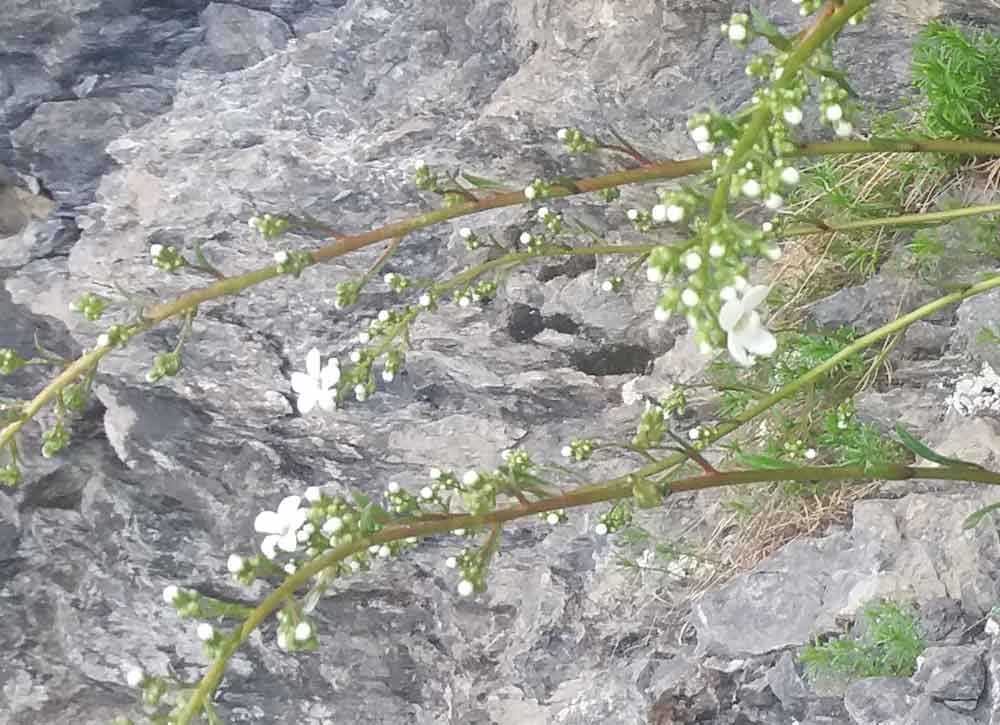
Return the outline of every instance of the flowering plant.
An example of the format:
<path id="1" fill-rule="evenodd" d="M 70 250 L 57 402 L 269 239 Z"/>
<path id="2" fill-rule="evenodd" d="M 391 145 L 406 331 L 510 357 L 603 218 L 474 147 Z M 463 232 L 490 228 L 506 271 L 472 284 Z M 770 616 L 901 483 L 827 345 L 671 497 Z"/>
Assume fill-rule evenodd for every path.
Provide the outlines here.
<path id="1" fill-rule="evenodd" d="M 521 447 L 504 451 L 496 468 L 477 460 L 462 472 L 433 468 L 415 492 L 388 480 L 378 498 L 311 487 L 255 517 L 253 530 L 264 535 L 251 553 L 232 552 L 226 567 L 237 583 L 274 583 L 274 589 L 251 608 L 169 584 L 161 596 L 180 616 L 197 620 L 194 632 L 211 664 L 197 683 L 178 683 L 137 666 L 125 674 L 126 683 L 141 690 L 146 714 L 169 723 L 188 723 L 199 717 L 218 722 L 211 700 L 234 653 L 271 616 L 278 622 L 274 642 L 283 651 L 312 650 L 322 637 L 311 616 L 338 578 L 370 570 L 375 562 L 401 557 L 431 534 L 454 534 L 462 547 L 445 559 L 459 597 L 484 593 L 507 521 L 533 516 L 553 527 L 565 522 L 574 508 L 606 504 L 593 529 L 599 537 L 626 531 L 636 509 L 656 508 L 678 492 L 752 483 L 924 478 L 1000 483 L 1000 475 L 960 461 L 934 459 L 934 453 L 905 434 L 901 445 L 941 466 L 916 466 L 867 449 L 854 459 L 832 462 L 835 440 L 774 434 L 776 445 L 737 469 L 724 471 L 710 447 L 845 366 L 872 345 L 957 302 L 1000 287 L 1000 276 L 991 276 L 946 295 L 800 366 L 808 346 L 790 352 L 781 333 L 767 329 L 763 312 L 774 288 L 751 282 L 761 267 L 782 258 L 782 243 L 797 237 L 938 222 L 997 211 L 996 205 L 850 221 L 796 217 L 790 209 L 808 157 L 892 152 L 1000 155 L 1000 142 L 965 138 L 856 139 L 860 111 L 833 60 L 832 46 L 843 27 L 862 20 L 873 0 L 805 0 L 799 4 L 808 23 L 794 39 L 783 36 L 760 15 L 733 14 L 721 33 L 739 49 L 759 48 L 745 70 L 761 83 L 746 107 L 731 117 L 715 111 L 696 114 L 687 125 L 692 144 L 702 156 L 680 161 L 655 162 L 623 140 L 607 142 L 576 128 L 560 128 L 555 137 L 570 153 L 626 155 L 629 167 L 589 179 L 539 178 L 513 186 L 416 162 L 412 170 L 415 187 L 442 200 L 440 208 L 351 237 L 331 233 L 332 242 L 316 249 L 279 249 L 257 270 L 228 277 L 195 246 L 193 254 L 162 243 L 149 247 L 151 262 L 166 274 L 186 269 L 207 275 L 213 282 L 104 329 L 80 359 L 69 361 L 39 348 L 31 358 L 11 349 L 0 350 L 0 373 L 9 374 L 26 365 L 52 365 L 58 372 L 36 396 L 5 407 L 0 444 L 10 454 L 0 480 L 14 486 L 23 479 L 16 437 L 26 423 L 51 406 L 57 420 L 44 435 L 44 455 L 55 455 L 69 444 L 72 415 L 80 411 L 102 358 L 169 319 L 180 316 L 184 326 L 175 349 L 154 359 L 149 383 L 182 373 L 182 354 L 200 305 L 273 280 L 306 280 L 313 267 L 367 246 L 387 242 L 385 251 L 363 275 L 337 285 L 336 308 L 354 306 L 366 286 L 384 283 L 395 304 L 376 313 L 358 334 L 345 363 L 310 348 L 302 372 L 293 372 L 288 383 L 302 415 L 337 415 L 338 406 L 366 402 L 405 369 L 412 325 L 420 316 L 489 304 L 502 294 L 503 273 L 545 258 L 632 258 L 632 269 L 600 281 L 605 294 L 620 294 L 640 268 L 657 292 L 650 314 L 659 323 L 682 317 L 702 355 L 728 355 L 741 368 L 752 369 L 769 360 L 772 383 L 717 422 L 702 421 L 678 435 L 688 393 L 679 387 L 646 404 L 631 435 L 622 442 L 579 437 L 566 442 L 558 466 L 539 461 Z M 382 269 L 413 231 L 499 207 L 536 204 L 529 227 L 502 245 L 488 229 L 462 225 L 457 234 L 469 253 L 487 249 L 490 256 L 446 280 L 411 277 Z M 667 182 L 697 175 L 692 181 L 657 189 L 651 203 L 626 209 L 622 217 L 644 241 L 624 244 L 593 238 L 581 244 L 561 199 L 594 192 L 613 204 L 621 187 L 648 182 Z M 249 221 L 250 230 L 268 240 L 288 239 L 311 225 L 291 216 L 264 214 Z M 609 480 L 591 481 L 579 472 L 597 455 L 625 454 L 630 470 Z M 818 106 L 815 117 L 837 140 L 807 142 L 798 138 L 812 99 Z M 854 430 L 851 405 L 839 400 L 829 414 L 828 436 Z M 72 305 L 90 321 L 100 321 L 111 302 L 89 293 Z M 689 556 L 668 570 L 679 578 L 694 565 Z"/>

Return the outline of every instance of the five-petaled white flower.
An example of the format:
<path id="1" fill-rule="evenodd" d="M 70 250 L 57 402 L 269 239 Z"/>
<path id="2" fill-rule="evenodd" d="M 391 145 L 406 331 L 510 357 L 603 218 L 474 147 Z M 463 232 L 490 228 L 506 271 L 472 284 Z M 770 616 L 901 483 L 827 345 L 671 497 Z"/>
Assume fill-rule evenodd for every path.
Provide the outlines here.
<path id="1" fill-rule="evenodd" d="M 299 508 L 301 498 L 297 496 L 288 496 L 281 500 L 276 511 L 264 511 L 258 514 L 254 522 L 254 527 L 256 532 L 267 534 L 261 544 L 261 550 L 269 559 L 273 559 L 276 554 L 276 547 L 288 552 L 294 552 L 297 547 L 297 532 L 306 520 L 307 514 L 306 510 Z"/>
<path id="2" fill-rule="evenodd" d="M 306 356 L 306 373 L 293 372 L 291 378 L 292 389 L 298 394 L 297 405 L 299 411 L 303 414 L 309 413 L 317 404 L 325 411 L 333 411 L 336 407 L 336 386 L 340 379 L 341 372 L 336 358 L 331 358 L 325 367 L 321 367 L 321 360 L 319 350 L 313 347 Z"/>
<path id="3" fill-rule="evenodd" d="M 747 289 L 741 297 L 735 297 L 725 302 L 720 311 L 718 319 L 720 326 L 727 334 L 727 345 L 730 353 L 735 361 L 744 366 L 752 365 L 756 356 L 769 356 L 775 352 L 777 344 L 774 335 L 762 325 L 760 315 L 755 309 L 765 300 L 770 288 L 761 284 Z"/>

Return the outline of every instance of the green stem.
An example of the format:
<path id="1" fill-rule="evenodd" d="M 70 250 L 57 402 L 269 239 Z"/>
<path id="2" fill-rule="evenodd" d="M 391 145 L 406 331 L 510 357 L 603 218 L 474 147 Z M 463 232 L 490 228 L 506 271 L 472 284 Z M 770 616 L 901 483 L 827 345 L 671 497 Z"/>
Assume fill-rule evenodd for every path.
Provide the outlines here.
<path id="1" fill-rule="evenodd" d="M 439 520 L 389 526 L 364 539 L 339 546 L 305 564 L 262 600 L 213 662 L 174 721 L 178 725 L 186 725 L 200 712 L 223 677 L 228 661 L 255 629 L 300 588 L 306 586 L 312 577 L 352 555 L 374 546 L 413 537 L 421 538 L 462 528 L 466 529 L 498 524 L 555 510 L 572 508 L 620 499 L 631 494 L 634 473 L 614 479 L 600 486 L 581 488 L 563 495 L 516 505 L 480 515 L 456 515 Z M 1000 473 L 964 466 L 917 467 L 898 464 L 886 464 L 878 467 L 849 466 L 777 469 L 725 472 L 677 480 L 670 483 L 671 494 L 728 486 L 780 481 L 905 480 L 916 478 L 973 482 L 1000 485 Z"/>
<path id="2" fill-rule="evenodd" d="M 882 227 L 916 225 L 940 225 L 963 217 L 1000 212 L 1000 204 L 991 204 L 966 207 L 944 211 L 908 214 L 882 219 L 867 219 L 848 222 L 834 223 L 823 222 L 813 225 L 792 226 L 783 230 L 782 236 L 798 236 L 821 233 L 854 231 Z"/>

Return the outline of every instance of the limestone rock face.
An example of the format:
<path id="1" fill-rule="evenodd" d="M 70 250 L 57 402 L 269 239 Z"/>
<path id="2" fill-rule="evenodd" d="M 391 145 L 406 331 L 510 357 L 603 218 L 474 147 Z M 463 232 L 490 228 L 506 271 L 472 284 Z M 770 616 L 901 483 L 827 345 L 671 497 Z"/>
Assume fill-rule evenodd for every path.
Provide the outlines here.
<path id="1" fill-rule="evenodd" d="M 86 291 L 110 294 L 118 284 L 146 305 L 206 282 L 192 273 L 168 276 L 149 264 L 149 245 L 201 242 L 206 255 L 230 275 L 268 264 L 281 245 L 249 234 L 250 215 L 286 211 L 323 220 L 340 232 L 358 231 L 429 208 L 408 178 L 414 160 L 523 184 L 535 176 L 596 173 L 620 161 L 567 158 L 555 142 L 555 129 L 571 124 L 603 135 L 613 128 L 658 158 L 694 155 L 684 122 L 711 102 L 731 111 L 751 95 L 741 61 L 716 32 L 733 8 L 718 1 L 494 0 L 249 0 L 240 3 L 5 0 L 0 26 L 0 343 L 30 355 L 33 335 L 57 354 L 76 357 L 102 330 L 70 313 L 67 304 Z M 378 282 L 346 313 L 334 308 L 336 284 L 369 268 L 383 248 L 372 248 L 311 270 L 297 283 L 271 283 L 201 308 L 179 377 L 150 386 L 143 379 L 155 355 L 173 349 L 180 326 L 168 323 L 104 359 L 72 447 L 52 461 L 39 458 L 40 425 L 28 425 L 20 444 L 30 478 L 19 490 L 0 492 L 0 720 L 16 725 L 47 722 L 104 723 L 133 703 L 123 675 L 138 662 L 149 672 L 195 678 L 206 664 L 192 627 L 161 602 L 167 583 L 237 598 L 248 593 L 224 581 L 227 555 L 255 547 L 254 515 L 312 484 L 379 495 L 390 480 L 419 488 L 429 468 L 493 468 L 502 449 L 523 444 L 540 460 L 559 461 L 559 448 L 572 436 L 613 437 L 629 430 L 642 406 L 638 394 L 623 402 L 622 386 L 654 396 L 694 357 L 680 327 L 652 322 L 653 289 L 640 285 L 619 296 L 600 293 L 600 282 L 623 268 L 604 263 L 541 264 L 509 274 L 493 307 L 447 307 L 415 325 L 406 373 L 330 416 L 299 416 L 289 381 L 311 347 L 346 359 L 362 324 L 397 299 Z M 464 545 L 455 538 L 434 538 L 403 559 L 345 583 L 316 608 L 321 650 L 296 657 L 280 653 L 267 626 L 234 659 L 216 704 L 227 723 L 637 723 L 689 709 L 658 699 L 670 687 L 664 662 L 689 662 L 694 644 L 660 637 L 656 582 L 628 578 L 608 542 L 594 535 L 594 513 L 578 513 L 565 526 L 511 525 L 486 594 L 464 601 L 443 561 Z M 799 644 L 863 594 L 905 591 L 916 597 L 952 597 L 980 615 L 997 599 L 994 531 L 946 544 L 954 526 L 987 494 L 859 504 L 853 529 L 817 542 L 798 542 L 762 566 L 767 576 L 708 595 L 697 608 L 698 656 L 751 657 Z M 908 94 L 908 46 L 922 23 L 936 17 L 995 19 L 990 1 L 895 0 L 877 4 L 869 30 L 849 30 L 841 50 L 865 100 L 883 107 Z M 441 277 L 469 265 L 457 228 L 466 224 L 513 239 L 535 222 L 526 210 L 500 210 L 410 235 L 382 271 Z M 742 673 L 726 664 L 699 679 L 698 706 L 721 722 L 781 722 L 788 687 L 773 688 L 762 659 Z M 0 398 L 28 397 L 46 383 L 46 370 L 32 367 L 0 380 Z M 749 606 L 755 628 L 731 604 L 763 592 L 795 607 L 781 623 L 763 606 Z M 601 206 L 584 199 L 560 207 L 602 233 L 610 227 Z M 677 534 L 692 500 L 682 498 L 668 516 L 647 514 L 646 525 Z M 844 306 L 896 294 L 883 288 L 856 290 L 835 304 L 829 319 L 852 315 Z M 622 206 L 614 206 L 609 239 L 626 238 Z M 821 722 L 843 715 L 823 700 L 809 711 Z M 797 27 L 794 4 L 777 8 L 782 28 Z M 631 190 L 625 202 L 650 203 L 650 191 Z M 957 324 L 982 318 L 979 307 L 968 307 Z M 732 710 L 733 690 L 747 700 L 746 710 Z"/>

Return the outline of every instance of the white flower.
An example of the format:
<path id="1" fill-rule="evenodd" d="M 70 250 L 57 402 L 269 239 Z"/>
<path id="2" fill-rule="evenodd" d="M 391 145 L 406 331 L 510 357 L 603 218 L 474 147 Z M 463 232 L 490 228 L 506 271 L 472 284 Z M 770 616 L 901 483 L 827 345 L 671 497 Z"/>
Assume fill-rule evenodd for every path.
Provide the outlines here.
<path id="1" fill-rule="evenodd" d="M 827 120 L 834 122 L 841 120 L 843 117 L 843 108 L 838 104 L 832 104 L 826 108 L 825 115 Z"/>
<path id="2" fill-rule="evenodd" d="M 685 255 L 685 265 L 689 271 L 696 271 L 702 266 L 702 258 L 700 254 L 694 250 Z"/>
<path id="3" fill-rule="evenodd" d="M 459 529 L 454 529 L 452 533 L 457 536 L 464 536 L 466 532 L 467 531 L 463 528 L 457 528 Z"/>
<path id="4" fill-rule="evenodd" d="M 636 208 L 632 208 L 627 210 L 626 214 L 627 218 L 631 221 L 635 221 L 639 216 L 639 212 Z"/>
<path id="5" fill-rule="evenodd" d="M 663 204 L 655 204 L 651 210 L 651 217 L 654 222 L 658 223 L 662 223 L 667 220 L 667 207 Z"/>
<path id="6" fill-rule="evenodd" d="M 198 625 L 196 632 L 199 639 L 206 642 L 211 641 L 215 636 L 215 631 L 213 626 L 207 622 L 203 622 Z"/>
<path id="7" fill-rule="evenodd" d="M 479 482 L 480 478 L 479 474 L 474 470 L 467 470 L 463 475 L 462 482 L 467 486 L 474 486 Z"/>
<path id="8" fill-rule="evenodd" d="M 799 125 L 803 119 L 803 114 L 800 108 L 796 107 L 785 108 L 783 112 L 783 117 L 787 123 L 793 126 Z"/>
<path id="9" fill-rule="evenodd" d="M 382 370 L 381 376 L 384 381 L 388 383 L 394 381 L 394 373 L 388 370 Z"/>
<path id="10" fill-rule="evenodd" d="M 696 426 L 688 431 L 688 436 L 690 440 L 695 441 L 699 440 L 701 434 L 700 427 Z"/>
<path id="11" fill-rule="evenodd" d="M 261 550 L 269 559 L 273 559 L 276 553 L 276 547 L 288 552 L 294 552 L 297 547 L 297 534 L 298 530 L 306 520 L 307 514 L 306 510 L 299 508 L 301 498 L 297 496 L 288 496 L 281 500 L 276 511 L 264 511 L 257 515 L 254 522 L 254 529 L 259 533 L 267 534 L 261 544 Z"/>
<path id="12" fill-rule="evenodd" d="M 383 558 L 388 558 L 391 554 L 391 550 L 389 546 L 382 544 L 378 549 L 377 553 L 378 557 Z"/>
<path id="13" fill-rule="evenodd" d="M 322 493 L 321 488 L 314 486 L 310 486 L 305 490 L 304 494 L 304 498 L 311 503 L 315 503 L 319 501 L 321 497 Z"/>
<path id="14" fill-rule="evenodd" d="M 522 232 L 519 238 L 521 244 L 530 245 L 533 239 L 531 234 L 528 232 Z"/>
<path id="15" fill-rule="evenodd" d="M 746 39 L 747 35 L 746 25 L 741 24 L 731 24 L 728 29 L 728 36 L 731 41 L 736 42 L 740 42 Z"/>
<path id="16" fill-rule="evenodd" d="M 291 376 L 291 388 L 298 394 L 297 407 L 300 413 L 307 414 L 318 404 L 324 411 L 333 411 L 336 407 L 336 385 L 339 381 L 341 376 L 339 365 L 335 358 L 331 358 L 325 367 L 321 367 L 321 360 L 318 348 L 312 348 L 306 356 L 306 373 L 293 372 Z"/>
<path id="17" fill-rule="evenodd" d="M 569 445 L 561 447 L 561 455 L 566 458 L 572 457 L 572 449 Z"/>
<path id="18" fill-rule="evenodd" d="M 135 688 L 140 686 L 146 677 L 145 673 L 140 667 L 131 667 L 126 674 L 126 682 L 129 687 Z"/>
<path id="19" fill-rule="evenodd" d="M 647 280 L 654 283 L 657 283 L 663 280 L 664 276 L 662 271 L 659 267 L 649 266 L 646 271 Z"/>
<path id="20" fill-rule="evenodd" d="M 662 307 L 658 305 L 654 310 L 654 319 L 658 322 L 665 322 L 669 319 L 671 315 L 671 311 Z"/>
<path id="21" fill-rule="evenodd" d="M 430 307 L 432 303 L 432 299 L 430 295 L 425 293 L 420 296 L 418 301 L 421 306 L 426 308 Z"/>
<path id="22" fill-rule="evenodd" d="M 361 351 L 356 349 L 350 353 L 349 358 L 353 364 L 359 363 L 361 359 L 362 355 Z"/>
<path id="23" fill-rule="evenodd" d="M 771 261 L 777 261 L 781 258 L 782 254 L 781 249 L 776 246 L 772 246 L 764 249 L 764 255 Z"/>
<path id="24" fill-rule="evenodd" d="M 536 196 L 536 191 L 533 185 L 528 185 L 523 191 L 524 196 L 528 201 L 533 200 Z"/>
<path id="25" fill-rule="evenodd" d="M 677 223 L 683 220 L 686 214 L 685 208 L 681 206 L 672 204 L 672 205 L 667 206 L 666 213 L 667 222 L 668 221 L 672 223 Z"/>
<path id="26" fill-rule="evenodd" d="M 471 299 L 467 296 L 464 295 L 459 298 L 458 302 L 459 306 L 463 308 L 468 307 L 471 303 Z"/>
<path id="27" fill-rule="evenodd" d="M 286 251 L 279 251 L 274 254 L 274 260 L 277 265 L 283 265 L 288 262 L 289 256 Z"/>
<path id="28" fill-rule="evenodd" d="M 355 397 L 358 402 L 364 402 L 367 398 L 368 394 L 366 386 L 360 383 L 355 386 L 354 391 Z"/>
<path id="29" fill-rule="evenodd" d="M 697 305 L 700 299 L 698 293 L 694 290 L 690 288 L 685 288 L 681 295 L 681 300 L 687 307 L 693 307 Z"/>
<path id="30" fill-rule="evenodd" d="M 468 579 L 464 579 L 460 581 L 457 590 L 459 595 L 463 597 L 467 597 L 472 595 L 474 591 L 474 585 Z"/>
<path id="31" fill-rule="evenodd" d="M 150 253 L 153 258 L 159 257 L 163 251 L 164 248 L 162 244 L 153 244 L 150 248 Z"/>
<path id="32" fill-rule="evenodd" d="M 797 184 L 800 180 L 800 172 L 794 167 L 790 166 L 783 169 L 780 176 L 782 181 L 786 184 L 791 185 Z"/>
<path id="33" fill-rule="evenodd" d="M 993 618 L 988 619 L 984 628 L 984 632 L 989 635 L 994 637 L 998 634 L 1000 634 L 1000 624 Z"/>
<path id="34" fill-rule="evenodd" d="M 715 144 L 709 141 L 697 143 L 696 147 L 700 153 L 704 154 L 708 154 L 713 152 L 715 148 Z"/>
<path id="35" fill-rule="evenodd" d="M 456 557 L 452 556 L 453 557 L 448 557 L 445 561 L 445 566 L 450 569 L 456 568 L 458 563 Z"/>
<path id="36" fill-rule="evenodd" d="M 750 198 L 755 198 L 759 196 L 761 192 L 761 185 L 756 179 L 747 179 L 742 186 L 742 191 L 744 195 Z"/>
<path id="37" fill-rule="evenodd" d="M 761 323 L 760 314 L 755 310 L 765 299 L 769 291 L 768 286 L 758 285 L 749 288 L 740 298 L 727 301 L 720 310 L 718 319 L 720 326 L 727 334 L 727 344 L 730 354 L 737 363 L 746 366 L 752 365 L 756 356 L 769 356 L 775 352 L 777 345 L 775 337 Z"/>
<path id="38" fill-rule="evenodd" d="M 783 197 L 776 193 L 769 194 L 764 203 L 767 208 L 772 210 L 776 210 L 780 208 L 784 202 Z"/>
<path id="39" fill-rule="evenodd" d="M 426 163 L 423 159 L 419 159 L 414 162 L 413 167 L 417 172 L 426 168 Z"/>
<path id="40" fill-rule="evenodd" d="M 175 585 L 170 584 L 163 589 L 162 596 L 164 601 L 168 604 L 173 605 L 180 594 L 180 589 Z"/>
<path id="41" fill-rule="evenodd" d="M 538 218 L 543 221 L 549 216 L 550 212 L 549 208 L 545 206 L 538 208 L 537 214 Z"/>
<path id="42" fill-rule="evenodd" d="M 469 239 L 472 235 L 472 230 L 468 227 L 464 227 L 459 230 L 459 236 L 463 239 Z"/>
<path id="43" fill-rule="evenodd" d="M 556 525 L 560 523 L 560 517 L 555 512 L 550 512 L 547 516 L 546 520 L 549 525 Z"/>
<path id="44" fill-rule="evenodd" d="M 601 287 L 602 291 L 606 292 L 610 292 L 614 290 L 614 285 L 610 280 L 606 280 L 602 282 Z"/>
<path id="45" fill-rule="evenodd" d="M 283 650 L 288 650 L 288 640 L 286 632 L 280 629 L 276 637 L 278 647 Z"/>
<path id="46" fill-rule="evenodd" d="M 97 340 L 97 347 L 105 347 L 110 345 L 110 338 L 108 334 L 102 333 Z"/>
<path id="47" fill-rule="evenodd" d="M 716 242 L 713 242 L 709 248 L 709 256 L 713 258 L 720 258 L 724 256 L 726 251 L 726 247 Z"/>
<path id="48" fill-rule="evenodd" d="M 817 456 L 817 451 L 812 448 L 808 448 L 804 453 L 804 457 L 808 460 L 814 460 Z"/>
<path id="49" fill-rule="evenodd" d="M 245 565 L 245 561 L 243 557 L 237 554 L 232 554 L 228 557 L 227 564 L 227 568 L 230 573 L 237 574 L 242 571 Z"/>
<path id="50" fill-rule="evenodd" d="M 327 536 L 331 536 L 337 533 L 343 529 L 344 525 L 343 519 L 337 516 L 334 516 L 324 522 L 321 528 L 322 533 Z"/>
<path id="51" fill-rule="evenodd" d="M 599 536 L 604 536 L 608 534 L 608 529 L 607 525 L 603 523 L 598 523 L 595 528 L 595 533 Z"/>
<path id="52" fill-rule="evenodd" d="M 710 139 L 710 134 L 709 130 L 706 126 L 702 125 L 696 127 L 690 131 L 691 139 L 697 144 L 708 142 Z"/>
<path id="53" fill-rule="evenodd" d="M 312 626 L 307 622 L 303 621 L 296 625 L 294 632 L 294 639 L 299 642 L 304 642 L 310 639 L 312 635 Z"/>
<path id="54" fill-rule="evenodd" d="M 770 233 L 774 229 L 773 224 L 769 221 L 762 223 L 762 231 L 766 233 Z"/>
<path id="55" fill-rule="evenodd" d="M 564 128 L 560 128 L 557 132 L 557 139 L 561 141 L 565 141 L 568 136 L 568 129 Z"/>
<path id="56" fill-rule="evenodd" d="M 387 486 L 387 490 L 389 494 L 396 494 L 400 492 L 401 488 L 399 483 L 395 481 L 390 481 Z"/>
<path id="57" fill-rule="evenodd" d="M 363 345 L 367 345 L 371 340 L 371 335 L 366 331 L 362 331 L 364 332 L 359 333 L 357 337 L 359 344 Z"/>
<path id="58" fill-rule="evenodd" d="M 435 494 L 433 490 L 430 486 L 424 486 L 420 491 L 420 495 L 422 499 L 426 500 L 430 500 L 434 498 Z"/>
<path id="59" fill-rule="evenodd" d="M 842 137 L 848 137 L 853 131 L 853 125 L 847 121 L 842 120 L 837 122 L 834 129 L 837 136 Z"/>
<path id="60" fill-rule="evenodd" d="M 388 310 L 380 310 L 376 318 L 381 322 L 386 322 L 390 319 L 391 315 Z"/>
<path id="61" fill-rule="evenodd" d="M 441 470 L 437 467 L 433 467 L 429 469 L 428 476 L 433 480 L 437 480 L 441 478 L 443 474 Z"/>

